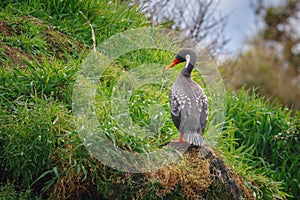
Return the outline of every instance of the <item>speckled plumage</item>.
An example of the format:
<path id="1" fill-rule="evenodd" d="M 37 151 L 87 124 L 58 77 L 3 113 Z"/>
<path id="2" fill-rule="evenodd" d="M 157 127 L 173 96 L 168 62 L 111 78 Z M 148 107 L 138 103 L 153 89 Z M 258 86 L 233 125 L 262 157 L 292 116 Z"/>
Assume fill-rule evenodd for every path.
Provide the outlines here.
<path id="1" fill-rule="evenodd" d="M 176 80 L 172 86 L 170 94 L 170 103 L 171 113 L 174 124 L 181 134 L 182 132 L 187 142 L 196 145 L 203 145 L 204 141 L 202 135 L 202 134 L 206 127 L 206 123 L 208 115 L 208 104 L 207 97 L 203 90 L 196 82 L 191 79 L 191 73 L 193 69 L 196 62 L 196 55 L 191 49 L 185 49 L 177 54 L 176 58 L 183 60 L 180 62 L 184 62 L 187 55 L 191 56 L 190 57 L 190 61 L 188 61 L 185 67 L 179 74 Z"/>

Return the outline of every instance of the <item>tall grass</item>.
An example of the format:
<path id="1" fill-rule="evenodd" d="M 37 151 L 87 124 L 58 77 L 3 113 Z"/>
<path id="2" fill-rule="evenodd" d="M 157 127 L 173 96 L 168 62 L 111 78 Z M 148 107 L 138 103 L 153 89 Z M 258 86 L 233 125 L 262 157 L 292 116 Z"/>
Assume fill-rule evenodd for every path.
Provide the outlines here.
<path id="1" fill-rule="evenodd" d="M 96 36 L 98 44 L 105 39 L 115 34 L 132 28 L 142 27 L 149 24 L 143 14 L 137 11 L 137 6 L 129 6 L 128 3 L 120 1 L 98 0 L 87 1 L 73 0 L 60 1 L 54 0 L 46 1 L 48 0 L 37 0 L 29 1 L 25 0 L 21 1 L 7 1 L 5 0 L 0 2 L 0 7 L 6 11 L 19 16 L 30 15 L 49 22 L 55 29 L 68 35 L 86 45 L 92 46 L 91 34 L 89 25 L 86 20 L 86 17 L 93 26 Z"/>
<path id="2" fill-rule="evenodd" d="M 66 198 L 72 196 L 76 198 L 79 189 L 90 190 L 94 186 L 96 191 L 100 191 L 102 195 L 108 196 L 111 191 L 111 183 L 116 175 L 97 163 L 88 153 L 82 144 L 72 123 L 72 116 L 68 109 L 70 105 L 70 98 L 75 74 L 80 64 L 81 56 L 86 55 L 87 46 L 91 44 L 91 34 L 87 19 L 93 24 L 98 43 L 113 34 L 121 32 L 127 29 L 144 26 L 148 23 L 135 7 L 129 7 L 120 2 L 100 1 L 37 1 L 1 1 L 0 5 L 1 19 L 13 31 L 8 34 L 0 35 L 1 41 L 24 56 L 21 60 L 25 63 L 26 67 L 21 67 L 5 50 L 1 49 L 1 61 L 5 61 L 0 70 L 1 90 L 0 98 L 1 106 L 0 121 L 1 125 L 0 144 L 0 152 L 1 184 L 9 180 L 19 188 L 34 188 L 38 193 L 43 192 L 44 198 L 48 196 Z M 12 188 L 8 185 L 1 189 L 1 195 L 5 198 L 13 198 L 19 195 L 5 193 Z M 82 48 L 82 53 L 77 49 Z"/>
<path id="3" fill-rule="evenodd" d="M 232 93 L 228 93 L 226 111 L 226 126 L 231 133 L 231 137 L 234 138 L 234 142 L 230 143 L 230 148 L 233 150 L 240 150 L 241 152 L 237 156 L 242 155 L 246 153 L 248 159 L 251 159 L 250 165 L 254 168 L 259 168 L 264 169 L 266 175 L 275 181 L 283 183 L 283 187 L 285 192 L 291 195 L 296 199 L 299 197 L 299 171 L 300 169 L 298 164 L 300 158 L 299 153 L 300 147 L 300 143 L 299 139 L 300 135 L 299 112 L 297 112 L 292 115 L 292 110 L 278 106 L 273 102 L 265 102 L 265 100 L 254 93 L 249 95 L 250 91 L 242 89 L 235 94 Z"/>
<path id="4" fill-rule="evenodd" d="M 0 121 L 1 125 L 1 145 L 0 150 L 1 154 L 0 159 L 0 167 L 4 170 L 2 180 L 9 179 L 16 181 L 21 186 L 27 187 L 31 185 L 32 181 L 37 178 L 43 171 L 49 167 L 52 160 L 52 152 L 57 146 L 58 139 L 64 130 L 68 128 L 67 120 L 62 128 L 59 121 L 67 119 L 65 114 L 67 110 L 62 109 L 59 105 L 47 104 L 35 96 L 35 102 L 26 102 L 20 103 L 11 103 L 11 110 L 5 109 L 1 109 Z"/>
<path id="5" fill-rule="evenodd" d="M 161 75 L 162 69 L 158 68 L 162 65 L 153 65 L 150 63 L 164 63 L 165 57 L 171 57 L 168 53 L 157 50 L 148 49 L 146 50 L 139 50 L 131 52 L 122 56 L 117 60 L 117 64 L 108 67 L 102 76 L 101 81 L 98 86 L 96 96 L 97 114 L 101 125 L 101 129 L 119 146 L 123 148 L 138 152 L 145 152 L 157 149 L 169 142 L 173 136 L 177 134 L 172 122 L 168 115 L 168 101 L 169 91 L 163 81 L 163 76 Z M 118 108 L 124 105 L 128 110 L 129 114 L 126 126 L 133 126 L 129 128 L 121 126 L 117 123 L 121 120 L 116 120 L 116 116 L 119 111 Z M 132 91 L 131 97 L 124 101 L 120 99 L 115 101 L 122 95 L 127 92 L 128 88 Z M 131 84 L 135 83 L 127 88 L 123 91 L 123 87 L 127 84 Z M 120 94 L 113 91 L 119 90 Z M 166 84 L 170 86 L 171 82 Z M 143 66 L 148 63 L 151 64 Z"/>

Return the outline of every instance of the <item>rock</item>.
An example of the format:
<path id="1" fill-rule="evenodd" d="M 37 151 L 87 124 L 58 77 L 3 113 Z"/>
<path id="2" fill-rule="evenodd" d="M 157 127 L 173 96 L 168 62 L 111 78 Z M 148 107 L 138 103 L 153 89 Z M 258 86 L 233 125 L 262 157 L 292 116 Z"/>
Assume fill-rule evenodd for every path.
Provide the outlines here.
<path id="1" fill-rule="evenodd" d="M 195 153 L 196 151 L 200 159 L 204 159 L 209 161 L 210 165 L 210 171 L 212 178 L 212 182 L 209 188 L 209 192 L 205 195 L 204 194 L 205 199 L 228 199 L 232 200 L 249 199 L 254 199 L 246 189 L 238 175 L 236 174 L 226 166 L 221 158 L 217 157 L 215 152 L 207 146 L 199 147 L 192 146 L 187 150 L 186 154 Z"/>
<path id="2" fill-rule="evenodd" d="M 128 197 L 136 199 L 197 199 L 220 199 L 224 200 L 228 199 L 232 200 L 249 199 L 254 199 L 250 194 L 237 174 L 232 171 L 217 154 L 210 148 L 205 146 L 201 147 L 194 146 L 190 146 L 182 156 L 182 158 L 172 163 L 167 164 L 160 169 L 154 172 L 139 174 L 123 173 L 124 178 L 118 183 L 114 184 L 111 199 L 127 199 Z M 186 148 L 185 144 L 170 143 L 170 145 L 177 148 L 175 149 Z"/>

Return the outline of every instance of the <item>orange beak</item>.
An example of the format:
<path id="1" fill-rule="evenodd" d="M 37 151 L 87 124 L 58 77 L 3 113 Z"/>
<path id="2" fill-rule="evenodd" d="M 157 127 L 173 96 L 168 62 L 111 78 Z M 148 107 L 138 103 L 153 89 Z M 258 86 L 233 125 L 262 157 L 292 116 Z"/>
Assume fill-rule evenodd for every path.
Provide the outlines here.
<path id="1" fill-rule="evenodd" d="M 175 58 L 173 62 L 166 67 L 165 70 L 167 70 L 173 67 L 177 64 L 181 62 L 179 60 Z"/>

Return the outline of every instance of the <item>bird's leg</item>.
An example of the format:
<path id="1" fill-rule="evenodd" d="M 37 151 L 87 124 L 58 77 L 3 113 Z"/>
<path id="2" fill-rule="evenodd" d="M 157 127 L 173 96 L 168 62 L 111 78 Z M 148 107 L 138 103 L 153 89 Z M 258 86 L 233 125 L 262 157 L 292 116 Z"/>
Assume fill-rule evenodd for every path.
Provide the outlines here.
<path id="1" fill-rule="evenodd" d="M 179 139 L 180 140 L 171 140 L 171 142 L 177 142 L 181 143 L 185 143 L 187 142 L 183 140 L 183 138 L 184 134 L 182 133 L 181 132 Z"/>
<path id="2" fill-rule="evenodd" d="M 185 134 L 181 133 L 179 138 L 179 142 L 183 142 L 183 135 Z"/>

